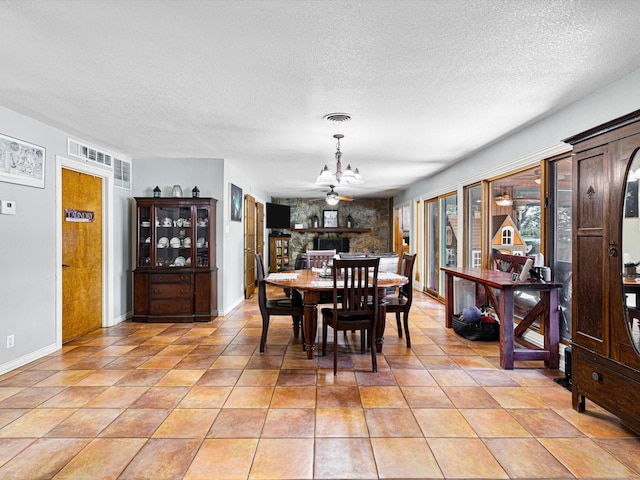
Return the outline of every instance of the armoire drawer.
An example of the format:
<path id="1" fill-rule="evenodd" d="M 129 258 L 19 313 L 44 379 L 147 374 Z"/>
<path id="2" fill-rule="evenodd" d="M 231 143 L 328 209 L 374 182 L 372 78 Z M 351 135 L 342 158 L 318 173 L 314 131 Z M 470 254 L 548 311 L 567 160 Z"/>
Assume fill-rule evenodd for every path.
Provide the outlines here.
<path id="1" fill-rule="evenodd" d="M 578 388 L 578 392 L 582 394 L 608 409 L 616 408 L 631 413 L 637 411 L 637 393 L 640 389 L 640 382 L 617 370 L 625 368 L 608 359 L 578 350 L 574 363 L 574 369 L 573 376 L 574 388 Z"/>
<path id="2" fill-rule="evenodd" d="M 191 275 L 187 273 L 165 274 L 159 274 L 155 273 L 150 275 L 150 284 L 170 283 L 191 284 Z"/>
<path id="3" fill-rule="evenodd" d="M 192 303 L 191 299 L 173 299 L 171 300 L 154 300 L 150 306 L 150 315 L 156 315 L 192 314 Z"/>
<path id="4" fill-rule="evenodd" d="M 176 298 L 174 299 L 183 298 L 191 298 L 193 295 L 193 291 L 190 284 L 173 284 L 159 283 L 150 285 L 150 295 L 152 299 L 163 299 Z"/>

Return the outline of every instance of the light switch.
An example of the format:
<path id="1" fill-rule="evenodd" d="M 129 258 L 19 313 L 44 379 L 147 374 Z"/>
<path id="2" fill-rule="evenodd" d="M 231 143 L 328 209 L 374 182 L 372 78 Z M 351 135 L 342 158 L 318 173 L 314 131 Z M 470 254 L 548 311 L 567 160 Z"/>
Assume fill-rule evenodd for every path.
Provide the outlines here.
<path id="1" fill-rule="evenodd" d="M 16 205 L 15 201 L 9 200 L 0 200 L 0 214 L 15 215 L 16 213 Z"/>

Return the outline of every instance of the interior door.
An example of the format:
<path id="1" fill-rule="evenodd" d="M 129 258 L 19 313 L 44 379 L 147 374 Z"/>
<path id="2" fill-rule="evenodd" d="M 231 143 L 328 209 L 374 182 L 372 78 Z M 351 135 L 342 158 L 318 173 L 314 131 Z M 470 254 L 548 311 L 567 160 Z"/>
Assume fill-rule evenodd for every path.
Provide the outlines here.
<path id="1" fill-rule="evenodd" d="M 402 222 L 402 207 L 398 208 L 394 208 L 393 231 L 393 241 L 394 245 L 393 247 L 393 251 L 398 254 L 398 258 L 401 259 L 402 257 L 403 249 Z"/>
<path id="2" fill-rule="evenodd" d="M 256 275 L 255 270 L 256 236 L 256 205 L 255 198 L 250 195 L 245 195 L 245 298 L 250 298 L 255 292 Z"/>
<path id="3" fill-rule="evenodd" d="M 62 251 L 62 342 L 66 342 L 102 326 L 102 277 L 102 178 L 64 168 L 62 170 Z"/>
<path id="4" fill-rule="evenodd" d="M 257 202 L 256 205 L 256 253 L 260 254 L 260 255 L 264 262 L 264 235 L 265 227 L 264 223 L 265 215 L 264 204 Z"/>

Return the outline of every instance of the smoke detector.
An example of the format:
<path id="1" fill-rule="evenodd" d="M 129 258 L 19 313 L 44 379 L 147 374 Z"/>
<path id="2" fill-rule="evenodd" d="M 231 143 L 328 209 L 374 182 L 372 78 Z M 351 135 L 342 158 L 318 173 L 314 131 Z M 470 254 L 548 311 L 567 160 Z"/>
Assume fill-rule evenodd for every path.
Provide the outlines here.
<path id="1" fill-rule="evenodd" d="M 324 116 L 323 119 L 328 122 L 333 123 L 342 123 L 347 122 L 351 120 L 351 115 L 347 113 L 332 113 Z"/>

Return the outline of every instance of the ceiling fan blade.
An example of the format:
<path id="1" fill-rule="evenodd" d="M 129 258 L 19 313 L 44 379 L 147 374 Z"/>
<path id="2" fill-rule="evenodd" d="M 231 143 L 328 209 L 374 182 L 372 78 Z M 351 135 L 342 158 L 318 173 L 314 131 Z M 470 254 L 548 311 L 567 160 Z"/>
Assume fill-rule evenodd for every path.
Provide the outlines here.
<path id="1" fill-rule="evenodd" d="M 347 196 L 339 195 L 339 200 L 344 201 L 350 201 L 348 202 L 354 201 L 354 198 L 350 196 Z"/>

